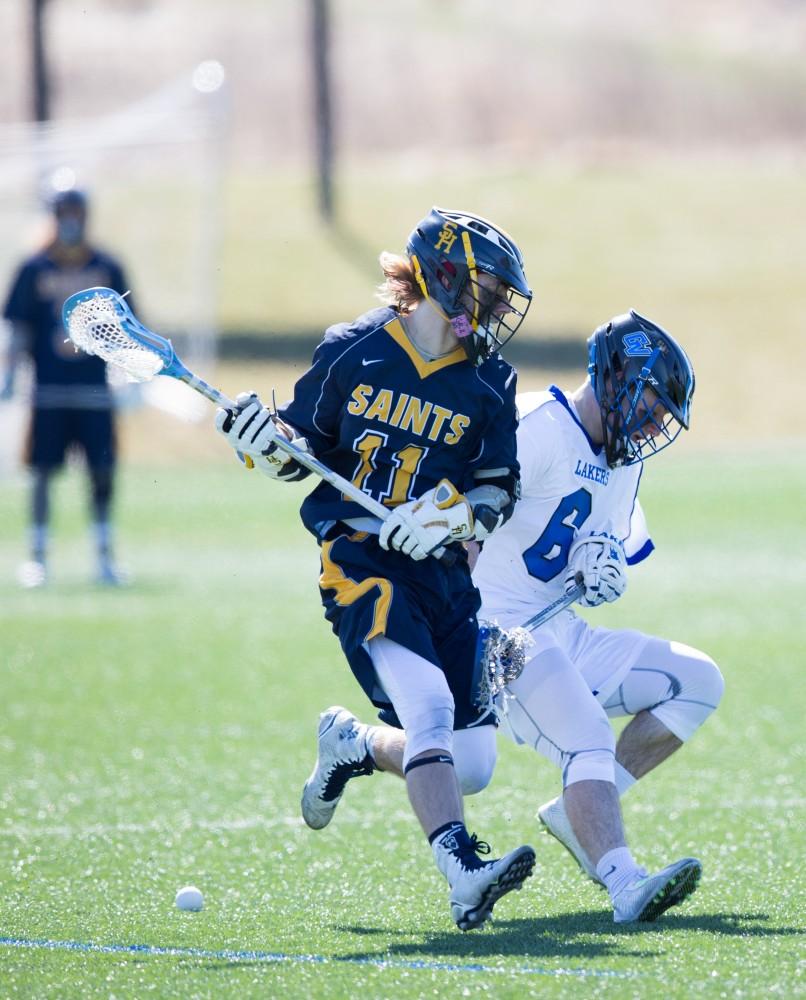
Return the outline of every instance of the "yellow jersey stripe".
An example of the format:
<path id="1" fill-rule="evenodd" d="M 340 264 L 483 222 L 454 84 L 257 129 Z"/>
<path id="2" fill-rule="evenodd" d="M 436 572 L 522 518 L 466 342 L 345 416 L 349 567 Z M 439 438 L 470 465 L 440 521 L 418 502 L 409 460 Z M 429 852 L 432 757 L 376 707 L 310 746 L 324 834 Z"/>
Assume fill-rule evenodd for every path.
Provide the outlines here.
<path id="1" fill-rule="evenodd" d="M 448 354 L 432 361 L 428 361 L 422 357 L 407 336 L 399 319 L 395 318 L 386 325 L 385 329 L 395 342 L 403 349 L 410 359 L 421 379 L 424 379 L 430 375 L 446 367 L 466 360 L 467 356 L 462 347 L 458 346 Z"/>
<path id="2" fill-rule="evenodd" d="M 330 557 L 330 551 L 336 540 L 324 542 L 321 549 L 322 571 L 319 581 L 320 589 L 334 591 L 336 603 L 341 606 L 349 606 L 374 588 L 378 588 L 380 596 L 375 600 L 372 625 L 364 641 L 368 641 L 377 636 L 385 634 L 393 591 L 393 585 L 388 579 L 380 577 L 370 577 L 358 582 L 349 579 L 342 570 Z M 360 532 L 350 536 L 350 541 L 361 541 L 368 536 L 366 532 Z"/>

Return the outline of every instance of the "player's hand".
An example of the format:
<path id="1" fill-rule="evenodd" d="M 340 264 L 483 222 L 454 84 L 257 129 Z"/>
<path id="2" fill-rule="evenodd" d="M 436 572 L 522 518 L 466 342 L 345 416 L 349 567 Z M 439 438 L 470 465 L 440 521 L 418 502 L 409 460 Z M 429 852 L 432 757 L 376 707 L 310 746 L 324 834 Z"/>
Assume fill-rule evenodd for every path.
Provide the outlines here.
<path id="1" fill-rule="evenodd" d="M 626 559 L 622 542 L 615 536 L 605 532 L 595 532 L 578 537 L 570 548 L 564 586 L 566 594 L 577 584 L 577 574 L 581 574 L 586 591 L 579 601 L 583 606 L 592 607 L 617 600 L 627 588 Z"/>
<path id="2" fill-rule="evenodd" d="M 441 545 L 471 537 L 474 525 L 471 507 L 466 498 L 456 490 L 448 480 L 443 480 L 434 488 L 416 500 L 398 505 L 383 524 L 379 536 L 380 547 L 399 551 L 417 561 L 424 559 L 435 549 Z"/>
<path id="3" fill-rule="evenodd" d="M 278 426 L 273 414 L 262 403 L 254 392 L 239 394 L 236 398 L 234 408 L 219 408 L 216 412 L 216 428 L 233 448 L 242 456 L 247 456 L 251 459 L 269 455 L 276 449 L 278 438 L 288 439 Z"/>

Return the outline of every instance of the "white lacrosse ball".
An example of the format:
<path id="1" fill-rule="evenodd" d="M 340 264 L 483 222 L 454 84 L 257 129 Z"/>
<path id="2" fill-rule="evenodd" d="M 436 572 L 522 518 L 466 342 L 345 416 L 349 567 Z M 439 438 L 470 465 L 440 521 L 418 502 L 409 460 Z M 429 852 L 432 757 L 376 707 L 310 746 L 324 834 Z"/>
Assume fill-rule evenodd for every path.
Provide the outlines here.
<path id="1" fill-rule="evenodd" d="M 203 908 L 204 900 L 202 892 L 194 886 L 186 886 L 178 890 L 175 899 L 175 904 L 179 910 L 198 912 Z"/>

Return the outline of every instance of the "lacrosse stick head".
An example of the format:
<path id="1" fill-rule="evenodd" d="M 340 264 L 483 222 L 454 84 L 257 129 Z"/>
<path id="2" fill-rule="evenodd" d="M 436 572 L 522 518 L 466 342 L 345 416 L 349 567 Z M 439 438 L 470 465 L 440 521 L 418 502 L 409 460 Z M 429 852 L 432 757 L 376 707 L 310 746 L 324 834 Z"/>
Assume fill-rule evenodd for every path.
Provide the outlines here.
<path id="1" fill-rule="evenodd" d="M 477 652 L 475 674 L 475 703 L 481 711 L 496 711 L 495 699 L 505 690 L 507 684 L 519 677 L 526 663 L 526 651 L 534 642 L 530 634 L 525 628 L 501 629 L 495 621 L 480 623 L 477 645 Z"/>
<path id="2" fill-rule="evenodd" d="M 94 287 L 73 294 L 65 301 L 62 311 L 63 325 L 71 342 L 78 348 L 122 369 L 132 381 L 148 381 L 157 374 L 173 373 L 177 363 L 171 342 L 144 327 L 135 317 L 122 296 L 113 290 L 105 287 Z"/>

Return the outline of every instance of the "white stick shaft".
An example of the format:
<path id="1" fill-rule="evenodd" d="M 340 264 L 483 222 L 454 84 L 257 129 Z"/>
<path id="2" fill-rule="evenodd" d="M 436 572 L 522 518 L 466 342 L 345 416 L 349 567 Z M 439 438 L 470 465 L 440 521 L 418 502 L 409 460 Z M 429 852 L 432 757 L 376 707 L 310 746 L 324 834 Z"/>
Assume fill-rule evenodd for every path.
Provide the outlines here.
<path id="1" fill-rule="evenodd" d="M 339 490 L 345 495 L 382 521 L 386 520 L 391 513 L 390 509 L 359 489 L 356 485 L 322 463 L 314 456 L 302 450 L 282 437 L 278 437 L 276 445 L 300 464 Z M 187 370 L 178 377 L 192 388 L 210 400 L 228 409 L 234 409 L 236 404 L 218 390 Z M 438 559 L 453 557 L 453 553 L 448 553 L 441 545 L 432 550 L 431 554 Z"/>
<path id="2" fill-rule="evenodd" d="M 202 379 L 188 371 L 178 376 L 177 377 L 209 400 L 225 408 L 235 408 L 235 403 L 217 389 L 211 386 Z"/>
<path id="3" fill-rule="evenodd" d="M 306 468 L 334 486 L 351 499 L 360 504 L 369 512 L 383 520 L 389 515 L 390 511 L 372 497 L 364 493 L 352 483 L 322 463 L 314 456 L 302 450 L 283 438 L 278 438 L 276 442 L 277 446 Z M 185 383 L 210 400 L 225 408 L 236 409 L 236 404 L 222 393 L 191 372 L 179 376 Z"/>
<path id="4" fill-rule="evenodd" d="M 579 599 L 585 593 L 585 587 L 583 583 L 579 582 L 572 590 L 564 594 L 525 622 L 521 627 L 530 631 L 534 631 L 547 621 Z"/>
<path id="5" fill-rule="evenodd" d="M 366 510 L 382 520 L 386 519 L 391 511 L 376 500 L 362 491 L 354 484 L 323 464 L 314 456 L 302 450 L 289 441 L 279 438 L 276 442 L 277 446 L 300 464 L 329 483 L 351 499 L 363 506 Z"/>

